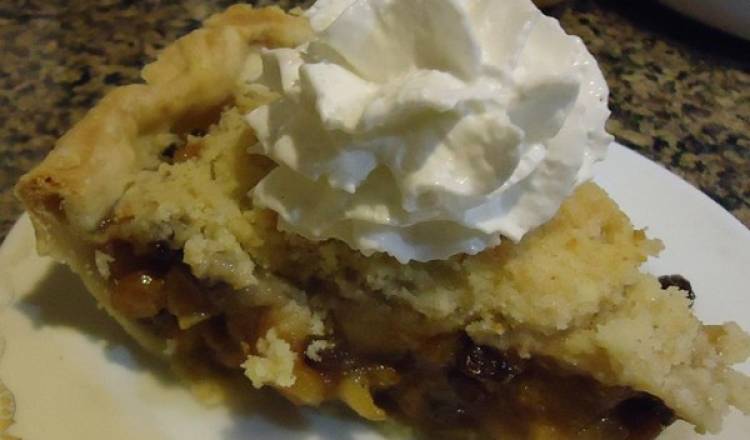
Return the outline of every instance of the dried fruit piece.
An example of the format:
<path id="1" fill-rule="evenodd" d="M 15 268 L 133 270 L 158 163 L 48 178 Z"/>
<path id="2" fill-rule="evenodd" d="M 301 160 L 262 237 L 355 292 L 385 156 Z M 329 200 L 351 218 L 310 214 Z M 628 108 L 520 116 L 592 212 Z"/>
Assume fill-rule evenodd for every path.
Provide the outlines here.
<path id="1" fill-rule="evenodd" d="M 148 318 L 155 316 L 167 305 L 167 296 L 164 287 L 165 281 L 159 278 L 146 271 L 136 271 L 116 281 L 111 294 L 111 301 L 114 308 L 129 318 L 135 319 Z"/>
<path id="2" fill-rule="evenodd" d="M 458 368 L 466 376 L 477 379 L 489 379 L 506 383 L 511 381 L 514 377 L 521 373 L 523 369 L 520 363 L 514 362 L 493 348 L 470 343 L 458 359 Z"/>
<path id="3" fill-rule="evenodd" d="M 671 275 L 665 275 L 658 278 L 662 289 L 666 289 L 673 286 L 676 287 L 685 293 L 686 297 L 690 300 L 690 305 L 692 306 L 695 300 L 696 296 L 691 284 L 688 280 L 681 275 L 677 274 Z"/>

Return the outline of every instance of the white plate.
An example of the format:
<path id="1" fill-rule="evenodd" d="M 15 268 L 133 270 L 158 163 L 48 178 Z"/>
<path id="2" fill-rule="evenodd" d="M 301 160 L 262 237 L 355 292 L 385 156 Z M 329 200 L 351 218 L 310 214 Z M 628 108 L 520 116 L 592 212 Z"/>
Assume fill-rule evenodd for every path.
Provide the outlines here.
<path id="1" fill-rule="evenodd" d="M 74 275 L 33 252 L 33 232 L 25 215 L 11 231 L 0 251 L 0 303 L 13 304 L 0 310 L 0 333 L 6 337 L 5 353 L 0 361 L 0 377 L 17 398 L 17 423 L 10 432 L 27 440 L 149 439 L 192 440 L 288 439 L 376 439 L 382 436 L 361 422 L 343 416 L 323 415 L 307 410 L 297 411 L 276 399 L 264 395 L 234 406 L 209 408 L 197 402 L 159 363 L 149 359 L 104 313 L 99 311 Z M 612 145 L 608 159 L 597 166 L 597 179 L 639 226 L 648 226 L 650 234 L 665 241 L 666 251 L 647 265 L 656 274 L 681 273 L 691 280 L 698 294 L 696 312 L 707 322 L 737 321 L 750 330 L 750 295 L 746 295 L 750 257 L 750 231 L 703 194 L 659 166 L 618 145 Z M 750 431 L 750 419 L 733 412 L 727 420 L 721 439 L 745 439 Z M 694 436 L 684 425 L 670 427 L 671 437 L 683 439 Z M 750 372 L 747 363 L 741 369 Z"/>
<path id="2" fill-rule="evenodd" d="M 687 16 L 713 27 L 724 31 L 748 40 L 750 40 L 750 0 L 660 0 L 660 2 L 673 9 Z"/>

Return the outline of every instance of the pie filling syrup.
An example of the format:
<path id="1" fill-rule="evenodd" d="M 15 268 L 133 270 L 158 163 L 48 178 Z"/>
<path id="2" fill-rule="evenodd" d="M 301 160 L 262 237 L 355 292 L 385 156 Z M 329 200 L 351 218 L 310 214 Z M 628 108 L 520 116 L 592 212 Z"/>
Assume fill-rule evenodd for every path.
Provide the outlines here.
<path id="1" fill-rule="evenodd" d="M 328 318 L 335 334 L 325 340 L 335 342 L 316 352 L 315 361 L 304 354 L 310 339 L 291 344 L 299 359 L 295 368 L 297 382 L 290 390 L 278 389 L 296 403 L 318 403 L 339 398 L 367 418 L 382 419 L 385 413 L 419 427 L 432 438 L 465 438 L 471 431 L 490 438 L 561 438 L 652 439 L 675 420 L 674 413 L 657 398 L 628 388 L 606 386 L 590 378 L 568 372 L 546 358 L 523 359 L 512 352 L 501 352 L 493 348 L 475 344 L 463 332 L 429 337 L 416 347 L 389 353 L 381 349 L 377 354 L 358 352 L 356 344 L 348 344 L 347 332 L 354 326 L 372 321 L 361 318 L 361 307 L 351 314 L 339 306 Z M 110 267 L 112 278 L 111 303 L 117 311 L 148 326 L 157 334 L 176 342 L 177 352 L 187 358 L 207 360 L 217 369 L 238 371 L 260 337 L 274 325 L 274 315 L 269 307 L 258 306 L 250 307 L 237 304 L 231 289 L 225 286 L 207 286 L 198 281 L 181 261 L 182 255 L 164 243 L 154 243 L 137 252 L 126 242 L 114 241 L 106 245 L 106 251 L 115 258 Z M 362 386 L 341 387 L 347 382 Z M 372 332 L 371 328 L 358 331 Z"/>

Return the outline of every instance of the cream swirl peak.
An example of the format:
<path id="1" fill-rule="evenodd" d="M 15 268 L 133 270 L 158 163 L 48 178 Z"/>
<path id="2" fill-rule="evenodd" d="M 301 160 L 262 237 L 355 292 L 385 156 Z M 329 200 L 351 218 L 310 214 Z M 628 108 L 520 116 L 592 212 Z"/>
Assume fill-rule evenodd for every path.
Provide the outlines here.
<path id="1" fill-rule="evenodd" d="M 253 151 L 269 156 L 279 165 L 251 193 L 255 204 L 278 212 L 281 227 L 313 240 L 340 239 L 367 255 L 380 250 L 402 261 L 444 259 L 459 253 L 474 254 L 499 243 L 502 235 L 517 242 L 530 230 L 550 219 L 578 182 L 589 178 L 592 162 L 602 158 L 611 138 L 605 131 L 608 89 L 595 61 L 578 38 L 566 34 L 555 20 L 545 16 L 528 0 L 319 0 L 307 13 L 318 37 L 304 48 L 269 50 L 263 54 L 263 73 L 259 81 L 280 94 L 281 98 L 246 115 L 259 140 Z"/>

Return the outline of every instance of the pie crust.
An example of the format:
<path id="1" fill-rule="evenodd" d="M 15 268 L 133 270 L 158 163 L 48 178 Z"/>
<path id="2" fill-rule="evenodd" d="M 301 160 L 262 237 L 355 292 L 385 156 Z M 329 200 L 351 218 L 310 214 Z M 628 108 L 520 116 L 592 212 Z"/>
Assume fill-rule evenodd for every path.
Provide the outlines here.
<path id="1" fill-rule="evenodd" d="M 651 438 L 676 417 L 694 424 L 699 431 L 717 431 L 729 405 L 750 412 L 750 379 L 730 368 L 750 355 L 750 339 L 736 324 L 702 325 L 690 311 L 691 301 L 676 287 L 662 288 L 655 277 L 639 272 L 639 266 L 662 247 L 633 226 L 608 196 L 594 184 L 584 184 L 566 201 L 555 218 L 516 244 L 508 242 L 474 256 L 459 255 L 448 260 L 404 265 L 384 255 L 363 256 L 337 241 L 313 242 L 278 230 L 274 213 L 253 207 L 247 193 L 275 164 L 246 151 L 256 140 L 241 115 L 275 98 L 268 90 L 251 82 L 260 67 L 259 54 L 263 47 L 293 47 L 312 38 L 306 19 L 277 9 L 237 5 L 208 19 L 202 28 L 176 41 L 142 72 L 145 83 L 114 89 L 59 141 L 46 160 L 20 180 L 16 190 L 33 220 L 40 253 L 51 255 L 77 272 L 100 304 L 144 347 L 181 365 L 206 366 L 223 374 L 244 373 L 254 387 L 271 386 L 296 404 L 316 406 L 337 399 L 371 421 L 393 416 L 415 426 L 454 437 L 466 430 L 495 437 L 562 438 Z"/>

